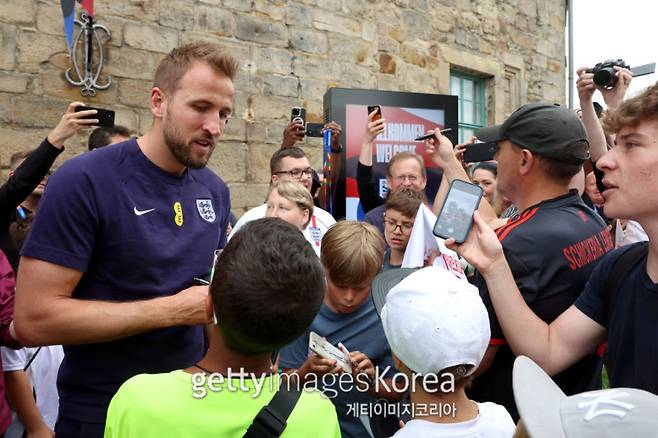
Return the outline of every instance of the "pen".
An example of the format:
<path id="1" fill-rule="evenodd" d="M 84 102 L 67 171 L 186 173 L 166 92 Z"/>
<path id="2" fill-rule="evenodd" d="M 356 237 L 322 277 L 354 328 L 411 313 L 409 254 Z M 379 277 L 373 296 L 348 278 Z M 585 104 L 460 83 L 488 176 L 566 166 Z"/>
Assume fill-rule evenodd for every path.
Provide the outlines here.
<path id="1" fill-rule="evenodd" d="M 433 137 L 435 135 L 433 131 L 432 133 L 426 134 L 418 137 L 413 140 L 415 141 L 421 141 L 426 140 Z M 442 134 L 444 134 L 452 131 L 452 128 L 446 128 L 442 130 L 439 132 Z"/>

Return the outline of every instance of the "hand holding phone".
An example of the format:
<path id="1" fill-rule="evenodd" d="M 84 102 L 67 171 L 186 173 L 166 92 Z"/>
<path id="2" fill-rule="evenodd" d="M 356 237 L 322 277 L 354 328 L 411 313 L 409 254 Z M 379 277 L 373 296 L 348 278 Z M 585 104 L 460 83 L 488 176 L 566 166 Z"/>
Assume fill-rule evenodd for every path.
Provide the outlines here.
<path id="1" fill-rule="evenodd" d="M 492 141 L 494 142 L 478 142 L 468 145 L 465 150 L 463 156 L 463 161 L 467 163 L 489 161 L 493 160 L 496 153 L 499 147 L 498 142 Z"/>
<path id="2" fill-rule="evenodd" d="M 114 127 L 115 121 L 115 112 L 112 110 L 105 109 L 93 107 L 78 106 L 75 108 L 75 112 L 90 110 L 95 110 L 98 112 L 96 114 L 80 117 L 83 119 L 98 119 L 96 126 L 110 128 Z"/>
<path id="3" fill-rule="evenodd" d="M 297 123 L 303 125 L 304 129 L 306 129 L 306 112 L 305 108 L 301 107 L 293 107 L 291 111 L 291 122 Z"/>
<path id="4" fill-rule="evenodd" d="M 336 347 L 331 344 L 324 338 L 320 336 L 315 332 L 311 332 L 309 338 L 309 349 L 321 357 L 326 359 L 335 360 L 338 365 L 347 373 L 351 373 L 352 369 L 350 361 L 345 359 L 346 357 L 344 353 Z"/>
<path id="5" fill-rule="evenodd" d="M 479 205 L 483 192 L 482 188 L 474 184 L 459 180 L 453 180 L 451 184 L 437 219 L 433 228 L 433 234 L 443 239 L 454 238 L 456 243 L 460 244 L 464 242 L 472 225 L 473 215 Z"/>
<path id="6" fill-rule="evenodd" d="M 376 112 L 372 117 L 372 122 L 374 122 L 382 118 L 381 106 L 379 105 L 369 105 L 367 108 L 368 116 L 374 112 L 376 111 Z"/>

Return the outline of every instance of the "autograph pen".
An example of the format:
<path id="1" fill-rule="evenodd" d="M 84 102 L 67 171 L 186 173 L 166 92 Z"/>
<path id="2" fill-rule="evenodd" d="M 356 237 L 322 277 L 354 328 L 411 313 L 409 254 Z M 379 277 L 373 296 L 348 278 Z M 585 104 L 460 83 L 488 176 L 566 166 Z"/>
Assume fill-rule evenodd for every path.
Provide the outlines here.
<path id="1" fill-rule="evenodd" d="M 432 133 L 426 134 L 418 137 L 413 140 L 415 141 L 423 141 L 428 139 L 434 137 L 435 133 L 433 131 Z M 452 131 L 452 128 L 446 128 L 442 130 L 439 132 L 443 135 L 444 134 Z"/>

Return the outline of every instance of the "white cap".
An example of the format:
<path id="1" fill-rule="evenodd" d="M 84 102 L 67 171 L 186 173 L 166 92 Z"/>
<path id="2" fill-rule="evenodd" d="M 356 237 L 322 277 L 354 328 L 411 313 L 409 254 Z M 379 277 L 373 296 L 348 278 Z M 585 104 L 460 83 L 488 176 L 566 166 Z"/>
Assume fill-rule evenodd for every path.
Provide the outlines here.
<path id="1" fill-rule="evenodd" d="M 658 429 L 658 396 L 642 390 L 629 388 L 618 388 L 586 392 L 570 396 L 566 395 L 536 363 L 524 356 L 520 356 L 515 359 L 513 370 L 513 385 L 514 395 L 520 416 L 530 436 L 534 438 L 564 438 L 655 437 Z"/>
<path id="2" fill-rule="evenodd" d="M 386 296 L 386 303 L 381 312 L 382 324 L 392 352 L 408 367 L 414 372 L 422 374 L 438 373 L 447 368 L 459 365 L 473 365 L 472 373 L 478 367 L 487 348 L 490 338 L 490 328 L 488 314 L 476 287 L 456 277 L 446 270 L 436 267 L 428 267 L 412 272 L 391 289 Z"/>

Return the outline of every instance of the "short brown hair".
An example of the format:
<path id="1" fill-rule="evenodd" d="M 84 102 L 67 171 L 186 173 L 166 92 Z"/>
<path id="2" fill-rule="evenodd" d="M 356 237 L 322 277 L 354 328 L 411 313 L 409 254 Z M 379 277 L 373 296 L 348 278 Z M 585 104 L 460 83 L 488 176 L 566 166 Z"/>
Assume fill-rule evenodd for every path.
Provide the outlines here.
<path id="1" fill-rule="evenodd" d="M 387 168 L 387 172 L 388 176 L 393 176 L 391 173 L 391 169 L 395 163 L 402 160 L 412 158 L 410 159 L 415 159 L 418 163 L 421 169 L 422 176 L 426 179 L 426 170 L 423 159 L 421 156 L 413 152 L 408 151 L 404 151 L 397 154 L 392 157 L 388 164 Z"/>
<path id="2" fill-rule="evenodd" d="M 10 163 L 9 161 L 10 167 L 14 170 L 15 170 L 15 166 L 17 162 L 25 159 L 35 150 L 33 149 L 29 150 L 26 150 L 18 152 L 15 153 L 10 156 Z"/>
<path id="3" fill-rule="evenodd" d="M 301 158 L 305 158 L 306 156 L 305 152 L 301 148 L 297 147 L 290 147 L 288 148 L 283 148 L 276 151 L 272 156 L 270 160 L 270 167 L 271 175 L 277 174 L 275 173 L 281 170 L 280 169 L 281 162 L 283 158 L 290 157 L 298 159 Z"/>
<path id="4" fill-rule="evenodd" d="M 272 184 L 268 193 L 268 199 L 270 193 L 275 190 L 277 191 L 279 195 L 297 205 L 300 209 L 309 211 L 309 216 L 307 221 L 304 226 L 308 225 L 309 220 L 310 221 L 313 214 L 314 206 L 313 199 L 309 191 L 302 185 L 292 181 L 280 180 Z"/>
<path id="5" fill-rule="evenodd" d="M 635 126 L 641 121 L 647 119 L 658 119 L 658 82 L 649 87 L 639 94 L 623 102 L 616 108 L 608 112 L 607 116 L 603 122 L 604 129 L 610 133 L 616 133 L 626 126 Z"/>
<path id="6" fill-rule="evenodd" d="M 385 243 L 379 231 L 372 225 L 364 222 L 352 221 L 340 221 L 331 227 L 323 237 L 321 244 L 321 262 L 327 275 L 336 286 L 343 287 L 365 288 L 370 285 L 382 266 L 385 247 Z"/>
<path id="7" fill-rule="evenodd" d="M 385 201 L 385 211 L 391 209 L 399 212 L 409 218 L 414 218 L 416 215 L 422 203 L 423 199 L 421 194 L 408 187 L 403 187 L 401 188 L 390 192 Z"/>
<path id="8" fill-rule="evenodd" d="M 238 63 L 231 55 L 224 53 L 218 45 L 205 42 L 193 42 L 174 49 L 161 61 L 157 68 L 155 73 L 154 86 L 159 88 L 165 92 L 171 92 L 175 91 L 181 78 L 188 70 L 193 63 L 198 61 L 207 63 L 218 72 L 233 80 L 238 68 Z"/>

